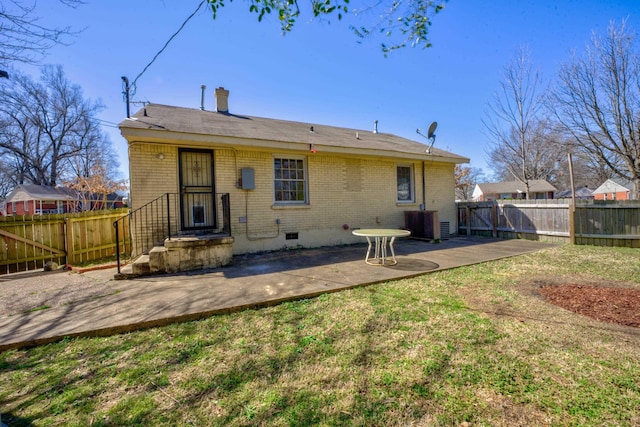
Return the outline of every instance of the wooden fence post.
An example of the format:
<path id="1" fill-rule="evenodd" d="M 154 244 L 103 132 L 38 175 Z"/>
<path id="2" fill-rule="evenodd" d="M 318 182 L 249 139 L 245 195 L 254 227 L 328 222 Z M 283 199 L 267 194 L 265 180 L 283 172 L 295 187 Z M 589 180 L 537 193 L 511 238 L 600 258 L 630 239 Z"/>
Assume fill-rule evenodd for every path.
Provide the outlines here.
<path id="1" fill-rule="evenodd" d="M 498 206 L 496 202 L 494 202 L 492 206 L 492 236 L 496 239 L 498 235 L 497 231 L 498 223 Z"/>
<path id="2" fill-rule="evenodd" d="M 571 244 L 575 244 L 575 202 L 573 202 L 569 204 L 569 243 Z"/>
<path id="3" fill-rule="evenodd" d="M 470 236 L 471 234 L 471 210 L 468 204 L 466 207 L 467 229 L 467 236 Z"/>
<path id="4" fill-rule="evenodd" d="M 66 261 L 67 264 L 73 264 L 74 258 L 74 252 L 73 229 L 73 224 L 70 218 L 66 217 L 64 218 L 65 226 L 65 241 Z"/>

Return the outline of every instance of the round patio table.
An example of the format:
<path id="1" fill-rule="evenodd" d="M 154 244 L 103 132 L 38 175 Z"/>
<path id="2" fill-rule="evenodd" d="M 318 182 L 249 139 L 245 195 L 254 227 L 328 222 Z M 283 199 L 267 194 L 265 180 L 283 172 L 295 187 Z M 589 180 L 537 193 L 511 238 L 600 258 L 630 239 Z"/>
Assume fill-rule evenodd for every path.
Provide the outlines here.
<path id="1" fill-rule="evenodd" d="M 366 238 L 368 243 L 368 247 L 365 259 L 365 262 L 370 265 L 395 265 L 397 262 L 393 246 L 396 237 L 405 237 L 411 235 L 410 231 L 397 229 L 360 229 L 352 231 L 352 234 L 356 236 L 361 236 Z M 371 239 L 373 237 L 375 244 L 374 257 L 370 258 L 371 249 L 373 245 Z M 387 260 L 387 244 L 391 253 L 391 260 Z"/>

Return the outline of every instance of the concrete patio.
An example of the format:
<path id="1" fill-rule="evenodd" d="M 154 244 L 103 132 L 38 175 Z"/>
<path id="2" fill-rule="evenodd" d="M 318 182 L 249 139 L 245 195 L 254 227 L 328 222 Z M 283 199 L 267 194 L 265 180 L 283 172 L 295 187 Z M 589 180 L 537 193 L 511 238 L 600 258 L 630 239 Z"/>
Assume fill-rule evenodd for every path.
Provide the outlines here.
<path id="1" fill-rule="evenodd" d="M 357 245 L 286 251 L 234 257 L 232 265 L 216 269 L 180 274 L 142 277 L 137 279 L 117 281 L 113 279 L 115 269 L 93 271 L 82 274 L 87 280 L 100 281 L 116 291 L 104 297 L 85 300 L 32 312 L 10 315 L 0 312 L 0 351 L 48 343 L 67 337 L 100 336 L 110 335 L 178 322 L 200 319 L 213 315 L 274 304 L 377 283 L 519 255 L 552 247 L 557 245 L 525 240 L 502 240 L 468 237 L 457 237 L 437 244 L 405 238 L 397 240 L 395 246 L 398 264 L 393 266 L 372 266 L 364 263 L 366 245 Z M 36 275 L 33 280 L 43 280 Z M 78 273 L 56 273 L 62 275 Z"/>

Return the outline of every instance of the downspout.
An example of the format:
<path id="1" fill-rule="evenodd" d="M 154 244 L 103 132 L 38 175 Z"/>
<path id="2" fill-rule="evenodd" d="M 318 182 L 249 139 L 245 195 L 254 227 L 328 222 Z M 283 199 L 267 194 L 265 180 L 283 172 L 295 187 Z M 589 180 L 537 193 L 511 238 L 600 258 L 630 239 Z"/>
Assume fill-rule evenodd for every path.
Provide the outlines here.
<path id="1" fill-rule="evenodd" d="M 426 186 L 425 172 L 426 168 L 425 166 L 425 162 L 423 159 L 422 164 L 422 197 L 423 201 L 420 210 L 426 210 L 426 189 L 425 184 Z"/>

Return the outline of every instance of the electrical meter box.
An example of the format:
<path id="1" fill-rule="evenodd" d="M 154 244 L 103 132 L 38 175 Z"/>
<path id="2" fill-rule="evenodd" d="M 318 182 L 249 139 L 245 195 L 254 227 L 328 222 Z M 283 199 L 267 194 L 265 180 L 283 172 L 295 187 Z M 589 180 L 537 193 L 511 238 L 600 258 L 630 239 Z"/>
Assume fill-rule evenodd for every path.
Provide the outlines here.
<path id="1" fill-rule="evenodd" d="M 241 188 L 244 190 L 254 190 L 255 186 L 254 169 L 252 168 L 246 167 L 241 169 Z"/>

